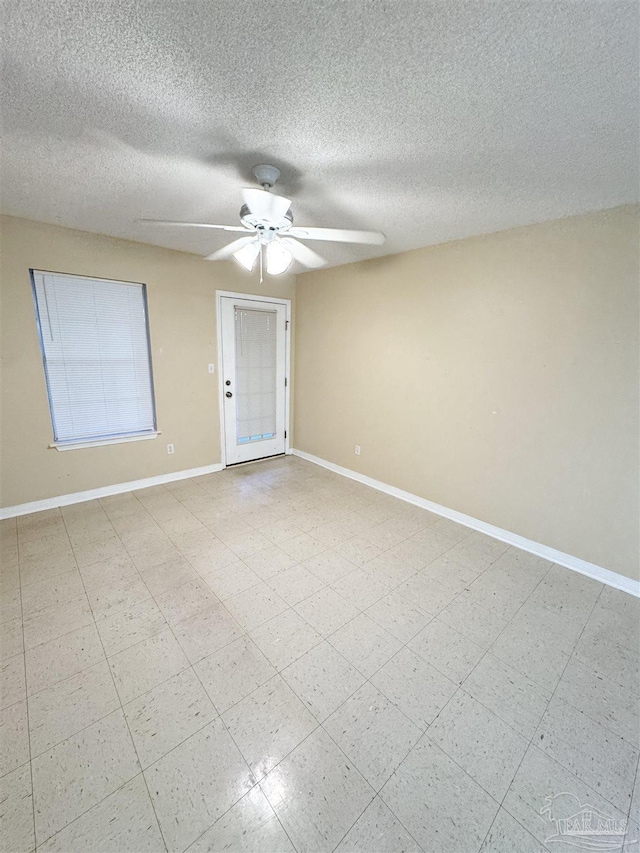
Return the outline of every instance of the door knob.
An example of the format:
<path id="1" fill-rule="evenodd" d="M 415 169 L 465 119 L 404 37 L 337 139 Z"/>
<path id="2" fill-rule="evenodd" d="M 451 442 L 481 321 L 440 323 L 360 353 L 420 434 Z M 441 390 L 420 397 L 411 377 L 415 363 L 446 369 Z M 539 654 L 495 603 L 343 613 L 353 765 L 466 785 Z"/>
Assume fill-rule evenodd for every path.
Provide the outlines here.
<path id="1" fill-rule="evenodd" d="M 233 396 L 232 393 L 233 392 L 227 391 L 225 395 L 227 398 L 231 398 Z"/>

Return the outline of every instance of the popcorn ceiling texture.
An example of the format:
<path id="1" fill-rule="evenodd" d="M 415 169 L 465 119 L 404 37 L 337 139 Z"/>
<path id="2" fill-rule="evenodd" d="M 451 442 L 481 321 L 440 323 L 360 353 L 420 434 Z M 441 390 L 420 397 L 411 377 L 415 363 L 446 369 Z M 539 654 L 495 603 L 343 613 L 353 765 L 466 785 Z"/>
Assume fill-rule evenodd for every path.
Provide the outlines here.
<path id="1" fill-rule="evenodd" d="M 4 213 L 203 254 L 209 253 L 230 240 L 227 234 L 153 227 L 135 222 L 141 217 L 236 223 L 240 204 L 238 188 L 251 182 L 250 167 L 257 162 L 273 162 L 282 168 L 281 192 L 293 198 L 296 224 L 383 229 L 389 237 L 385 247 L 320 246 L 332 265 L 575 213 L 633 202 L 637 197 L 638 5 L 634 2 L 512 2 L 429 2 L 425 0 L 268 2 L 192 0 L 15 0 L 3 4 L 2 204 Z"/>

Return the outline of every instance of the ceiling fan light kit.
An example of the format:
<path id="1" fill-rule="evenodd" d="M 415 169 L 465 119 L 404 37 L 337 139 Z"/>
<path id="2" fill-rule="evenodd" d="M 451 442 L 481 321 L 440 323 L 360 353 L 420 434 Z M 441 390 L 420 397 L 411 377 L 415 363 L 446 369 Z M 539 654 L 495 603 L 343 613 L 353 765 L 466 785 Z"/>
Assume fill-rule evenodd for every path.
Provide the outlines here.
<path id="1" fill-rule="evenodd" d="M 243 204 L 240 210 L 240 226 L 153 220 L 141 221 L 172 226 L 189 226 L 239 232 L 247 235 L 236 240 L 205 258 L 213 261 L 233 258 L 250 273 L 253 269 L 256 261 L 260 257 L 260 279 L 262 283 L 263 258 L 266 258 L 266 272 L 270 275 L 280 275 L 288 269 L 294 260 L 307 268 L 316 269 L 326 265 L 326 260 L 299 240 L 313 240 L 380 245 L 385 242 L 385 236 L 381 232 L 361 231 L 312 227 L 300 228 L 293 227 L 291 200 L 270 192 L 280 176 L 280 170 L 273 165 L 260 164 L 253 167 L 252 171 L 261 188 L 246 188 L 242 190 Z"/>

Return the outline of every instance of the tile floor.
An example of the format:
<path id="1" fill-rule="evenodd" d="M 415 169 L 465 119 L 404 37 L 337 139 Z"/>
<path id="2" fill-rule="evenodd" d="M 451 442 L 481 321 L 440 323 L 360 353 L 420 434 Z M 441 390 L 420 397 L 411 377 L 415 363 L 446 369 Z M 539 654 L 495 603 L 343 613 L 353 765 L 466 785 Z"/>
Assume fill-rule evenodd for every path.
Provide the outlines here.
<path id="1" fill-rule="evenodd" d="M 512 853 L 578 848 L 553 839 L 556 819 L 585 804 L 630 827 L 612 849 L 637 850 L 639 802 L 639 600 L 293 457 L 4 521 L 2 529 L 2 696 L 0 751 L 2 851 L 34 851 L 206 851 L 398 853 L 402 851 Z"/>

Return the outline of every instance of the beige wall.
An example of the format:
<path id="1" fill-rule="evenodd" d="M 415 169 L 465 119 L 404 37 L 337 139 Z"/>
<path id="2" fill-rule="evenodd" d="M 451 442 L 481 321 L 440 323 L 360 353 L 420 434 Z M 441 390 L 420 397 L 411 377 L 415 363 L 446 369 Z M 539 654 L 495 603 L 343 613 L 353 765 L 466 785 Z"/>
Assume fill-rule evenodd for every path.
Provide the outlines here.
<path id="1" fill-rule="evenodd" d="M 638 577 L 639 476 L 638 365 L 638 210 L 627 207 L 455 242 L 299 276 L 297 280 L 297 313 L 295 447 L 562 551 L 632 577 Z M 361 457 L 354 456 L 354 444 L 361 444 Z"/>
<path id="2" fill-rule="evenodd" d="M 220 462 L 220 439 L 215 302 L 216 288 L 292 298 L 295 286 L 293 276 L 270 280 L 260 287 L 255 278 L 230 263 L 213 264 L 187 254 L 9 217 L 2 217 L 0 279 L 2 303 L 2 393 L 0 506 L 7 506 Z M 146 282 L 147 288 L 158 425 L 163 434 L 158 439 L 63 452 L 50 449 L 52 431 L 29 277 L 29 267 L 84 275 Z M 175 443 L 175 455 L 167 456 L 166 443 Z M 208 375 L 207 364 L 216 363 L 216 375 Z"/>

